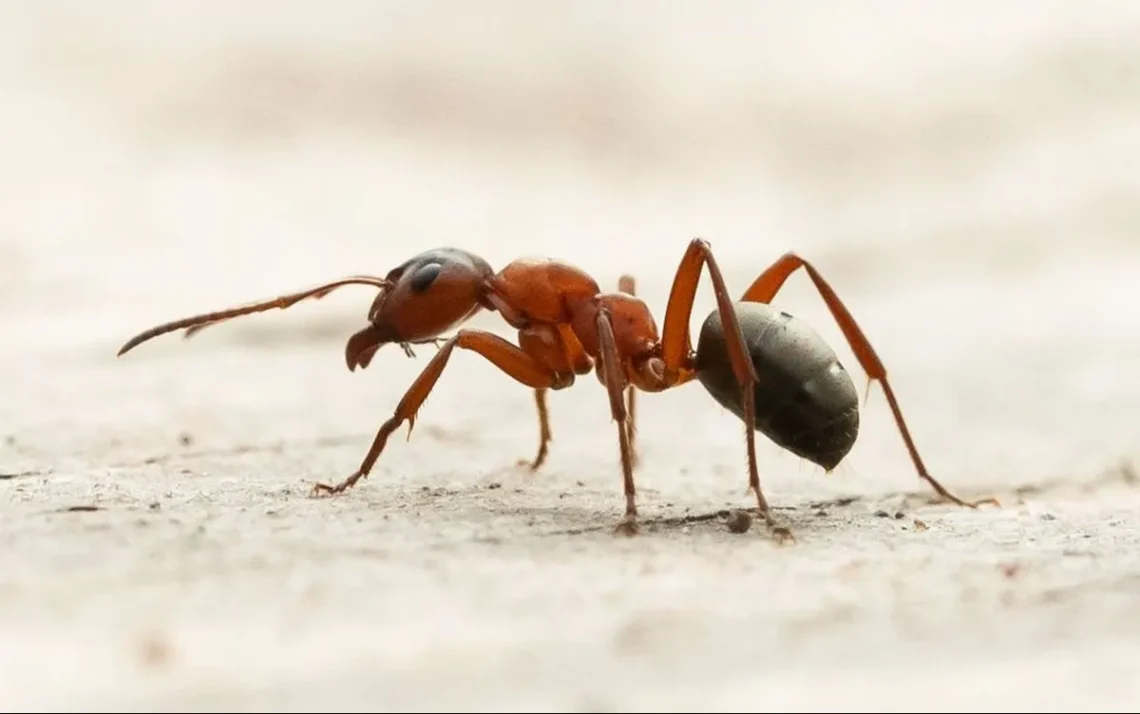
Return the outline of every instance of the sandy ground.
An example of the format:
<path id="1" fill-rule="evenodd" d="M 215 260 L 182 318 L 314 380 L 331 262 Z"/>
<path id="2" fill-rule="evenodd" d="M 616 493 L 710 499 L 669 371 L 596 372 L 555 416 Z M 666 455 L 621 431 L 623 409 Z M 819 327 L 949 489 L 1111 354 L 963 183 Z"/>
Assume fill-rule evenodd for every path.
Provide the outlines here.
<path id="1" fill-rule="evenodd" d="M 1133 3 L 871 3 L 814 16 L 794 3 L 723 3 L 705 13 L 603 14 L 599 6 L 435 5 L 257 3 L 86 4 L 46 2 L 2 7 L 4 104 L 0 204 L 0 369 L 0 708 L 11 711 L 339 710 L 586 711 L 1130 711 L 1140 704 L 1140 494 L 1136 482 L 1140 154 L 1140 7 Z M 381 272 L 429 246 L 461 244 L 500 266 L 520 253 L 564 256 L 611 284 L 630 270 L 660 320 L 676 262 L 692 235 L 708 237 L 738 291 L 784 250 L 798 249 L 822 267 L 875 342 L 931 470 L 963 495 L 999 497 L 1002 509 L 964 510 L 927 501 L 877 389 L 871 391 L 857 448 L 831 476 L 761 441 L 765 490 L 799 541 L 779 548 L 758 529 L 734 536 L 715 514 L 748 504 L 740 426 L 696 385 L 640 401 L 638 485 L 646 532 L 628 541 L 609 535 L 622 510 L 616 434 L 596 380 L 552 396 L 554 451 L 538 475 L 514 467 L 538 445 L 531 395 L 476 358 L 457 353 L 409 440 L 395 438 L 371 477 L 341 499 L 308 499 L 309 483 L 347 476 L 424 361 L 386 350 L 365 373 L 343 368 L 342 340 L 362 324 L 371 293 L 351 288 L 322 302 L 148 345 L 117 361 L 113 352 L 131 334 L 158 321 L 302 287 L 343 273 Z M 796 278 L 777 302 L 811 322 L 855 364 L 806 280 Z M 693 325 L 713 307 L 704 286 Z M 509 334 L 489 316 L 475 324 Z"/>

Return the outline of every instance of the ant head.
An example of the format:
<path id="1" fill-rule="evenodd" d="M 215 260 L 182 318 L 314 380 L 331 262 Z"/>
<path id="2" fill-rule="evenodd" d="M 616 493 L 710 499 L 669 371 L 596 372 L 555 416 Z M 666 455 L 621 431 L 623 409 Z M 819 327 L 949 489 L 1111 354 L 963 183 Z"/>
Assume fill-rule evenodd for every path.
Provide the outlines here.
<path id="1" fill-rule="evenodd" d="M 365 368 L 379 348 L 390 343 L 414 343 L 428 341 L 439 336 L 468 319 L 484 305 L 485 281 L 493 275 L 493 270 L 483 259 L 461 250 L 452 248 L 437 248 L 417 255 L 390 271 L 385 278 L 390 285 L 378 293 L 368 311 L 369 325 L 351 336 L 346 344 L 345 356 L 348 369 Z"/>

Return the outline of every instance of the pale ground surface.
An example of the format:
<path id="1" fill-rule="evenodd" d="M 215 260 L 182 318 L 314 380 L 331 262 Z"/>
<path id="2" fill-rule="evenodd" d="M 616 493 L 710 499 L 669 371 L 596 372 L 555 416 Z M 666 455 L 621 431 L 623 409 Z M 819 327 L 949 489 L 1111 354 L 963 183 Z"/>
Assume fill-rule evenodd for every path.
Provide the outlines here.
<path id="1" fill-rule="evenodd" d="M 508 4 L 393 11 L 378 3 L 161 4 L 60 2 L 3 6 L 0 228 L 0 366 L 5 376 L 0 415 L 0 708 L 43 710 L 603 710 L 1130 711 L 1140 704 L 1140 492 L 1136 488 L 1140 242 L 1140 4 L 1126 3 L 821 4 L 815 17 L 796 3 L 722 3 L 723 16 L 606 17 L 599 2 L 545 15 Z M 151 323 L 356 272 L 383 272 L 412 253 L 440 244 L 464 245 L 499 265 L 523 252 L 569 257 L 609 284 L 630 269 L 660 321 L 675 264 L 692 235 L 709 237 L 735 290 L 790 247 L 818 261 L 885 357 L 926 461 L 946 483 L 972 495 L 998 495 L 1006 507 L 972 512 L 923 502 L 880 392 L 873 390 L 856 450 L 831 478 L 761 441 L 765 488 L 800 542 L 777 548 L 759 530 L 732 536 L 717 520 L 654 527 L 633 541 L 608 535 L 621 510 L 616 436 L 594 379 L 552 398 L 555 439 L 549 464 L 533 478 L 511 466 L 537 445 L 530 394 L 470 355 L 457 354 L 408 442 L 395 438 L 370 479 L 342 499 L 306 499 L 308 483 L 346 476 L 423 362 L 388 350 L 363 374 L 344 370 L 342 338 L 361 325 L 370 293 L 357 287 L 315 304 L 149 345 L 116 362 L 117 345 Z M 739 424 L 695 386 L 641 400 L 641 505 L 647 522 L 748 505 Z M 840 346 L 840 336 L 802 276 L 778 300 Z M 705 285 L 694 326 L 713 305 Z"/>

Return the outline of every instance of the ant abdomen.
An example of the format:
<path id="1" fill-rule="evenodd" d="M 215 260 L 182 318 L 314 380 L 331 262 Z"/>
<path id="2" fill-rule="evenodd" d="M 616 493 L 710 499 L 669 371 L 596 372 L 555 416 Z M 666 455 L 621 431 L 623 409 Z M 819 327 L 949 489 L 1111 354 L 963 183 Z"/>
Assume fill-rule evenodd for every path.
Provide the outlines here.
<path id="1" fill-rule="evenodd" d="M 851 376 L 842 366 L 832 348 L 805 322 L 763 303 L 741 302 L 734 306 L 748 355 L 760 377 L 754 386 L 755 421 L 752 426 L 780 446 L 828 470 L 833 469 L 848 453 L 855 443 L 859 429 L 859 397 Z M 744 418 L 741 392 L 732 369 L 720 314 L 714 310 L 704 322 L 699 335 L 696 360 L 698 379 L 716 401 L 740 418 Z"/>

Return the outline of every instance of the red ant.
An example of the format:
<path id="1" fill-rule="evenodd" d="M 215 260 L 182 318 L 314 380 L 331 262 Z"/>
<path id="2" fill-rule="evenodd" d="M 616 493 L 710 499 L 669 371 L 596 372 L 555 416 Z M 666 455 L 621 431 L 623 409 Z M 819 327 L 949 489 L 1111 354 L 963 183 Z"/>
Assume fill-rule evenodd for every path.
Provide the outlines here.
<path id="1" fill-rule="evenodd" d="M 634 278 L 623 275 L 617 292 L 602 292 L 594 278 L 571 264 L 551 259 L 517 259 L 497 273 L 483 258 L 453 247 L 422 252 L 383 276 L 353 276 L 273 299 L 165 323 L 133 337 L 119 351 L 119 356 L 155 336 L 182 329 L 188 336 L 205 327 L 235 317 L 289 306 L 309 298 L 319 298 L 344 285 L 361 284 L 379 288 L 368 314 L 368 325 L 348 338 L 344 353 L 348 369 L 366 368 L 380 346 L 395 342 L 411 355 L 411 344 L 443 343 L 379 430 L 359 469 L 338 485 L 315 484 L 314 493 L 340 494 L 369 474 L 391 435 L 406 421 L 412 429 L 417 412 L 439 379 L 456 347 L 475 351 L 517 381 L 535 390 L 541 442 L 530 468 L 538 469 L 545 460 L 551 435 L 545 399 L 547 390 L 567 388 L 592 369 L 608 392 L 611 412 L 618 429 L 626 508 L 618 531 L 633 534 L 637 529 L 633 437 L 634 391 L 660 392 L 698 379 L 716 400 L 745 422 L 749 485 L 769 529 L 784 539 L 792 534 L 775 523 L 759 482 L 754 431 L 761 431 L 775 443 L 831 472 L 853 447 L 859 430 L 859 397 L 851 378 L 829 346 L 808 325 L 768 305 L 794 270 L 806 270 L 871 381 L 880 381 L 904 443 L 919 474 L 942 498 L 971 509 L 995 499 L 969 503 L 952 494 L 929 474 L 914 444 L 880 359 L 843 303 L 815 267 L 794 253 L 784 254 L 754 281 L 738 302 L 732 301 L 708 242 L 694 238 L 684 255 L 674 279 L 661 333 L 648 307 L 634 292 Z M 688 328 L 702 267 L 709 269 L 717 305 L 703 325 L 694 351 Z M 483 330 L 463 328 L 443 342 L 441 335 L 466 321 L 481 309 L 496 311 L 518 332 L 518 345 Z"/>

